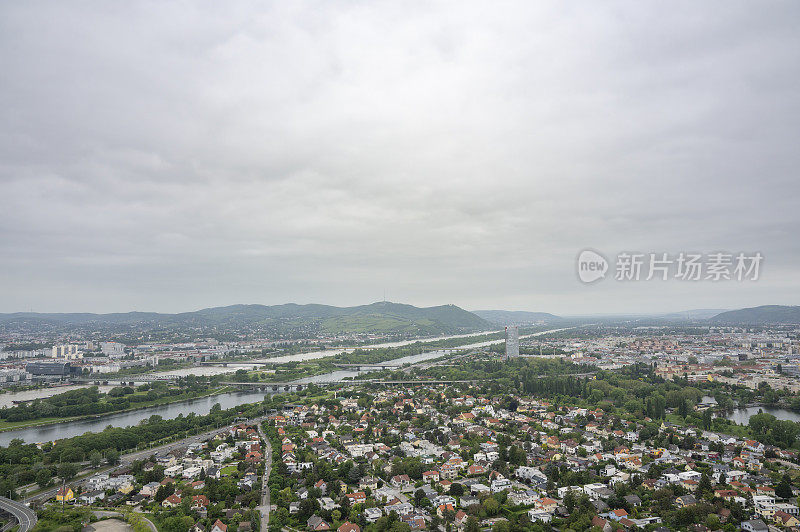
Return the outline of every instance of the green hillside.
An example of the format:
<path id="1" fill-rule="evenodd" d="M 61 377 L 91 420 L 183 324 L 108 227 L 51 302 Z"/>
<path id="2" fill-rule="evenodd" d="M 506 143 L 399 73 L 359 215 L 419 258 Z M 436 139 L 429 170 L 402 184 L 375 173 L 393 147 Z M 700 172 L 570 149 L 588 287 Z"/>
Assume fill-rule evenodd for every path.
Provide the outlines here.
<path id="1" fill-rule="evenodd" d="M 800 324 L 800 306 L 765 305 L 757 307 L 740 309 L 721 313 L 711 318 L 710 321 L 715 323 L 760 325 L 769 324 Z"/>
<path id="2" fill-rule="evenodd" d="M 368 305 L 345 307 L 311 304 L 306 305 L 288 304 L 269 306 L 255 304 L 208 308 L 192 312 L 169 314 L 137 312 L 106 314 L 75 313 L 49 314 L 28 313 L 0 314 L 0 326 L 34 327 L 43 326 L 60 329 L 83 328 L 146 330 L 196 329 L 205 331 L 217 329 L 274 332 L 280 334 L 290 331 L 299 336 L 318 334 L 378 334 L 429 335 L 479 331 L 492 328 L 487 321 L 454 305 L 446 305 L 424 308 L 389 302 L 379 302 Z"/>

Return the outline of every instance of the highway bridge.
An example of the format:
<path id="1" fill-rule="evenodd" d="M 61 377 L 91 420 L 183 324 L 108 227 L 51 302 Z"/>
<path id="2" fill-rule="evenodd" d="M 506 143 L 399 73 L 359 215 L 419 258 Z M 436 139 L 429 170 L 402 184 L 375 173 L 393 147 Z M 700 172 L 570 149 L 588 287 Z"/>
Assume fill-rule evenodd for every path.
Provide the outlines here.
<path id="1" fill-rule="evenodd" d="M 279 383 L 257 382 L 223 382 L 220 384 L 255 390 L 262 390 L 266 392 L 282 392 L 301 391 L 311 385 L 307 383 Z M 343 380 L 341 381 L 328 381 L 313 383 L 316 386 L 360 385 L 375 384 L 436 384 L 478 382 L 476 381 L 388 381 L 366 380 Z"/>
<path id="2" fill-rule="evenodd" d="M 133 385 L 152 382 L 171 382 L 177 380 L 179 376 L 171 375 L 140 374 L 142 375 L 132 375 L 121 378 L 117 377 L 110 379 L 99 377 L 76 377 L 69 380 L 75 384 L 85 383 L 97 385 Z"/>
<path id="3" fill-rule="evenodd" d="M 277 392 L 301 391 L 310 385 L 306 383 L 286 382 L 221 382 L 220 384 L 227 386 L 233 386 L 250 389 Z M 335 381 L 331 382 L 327 382 L 313 383 L 317 386 L 345 384 L 353 381 Z"/>
<path id="4" fill-rule="evenodd" d="M 355 363 L 346 364 L 340 363 L 335 363 L 334 365 L 339 368 L 346 369 L 356 370 L 360 371 L 365 370 L 375 370 L 396 369 L 401 367 L 401 365 L 389 362 L 384 363 L 361 363 L 363 364 Z"/>
<path id="5" fill-rule="evenodd" d="M 4 497 L 0 497 L 0 509 L 12 515 L 16 520 L 18 524 L 18 532 L 28 532 L 36 524 L 37 520 L 36 513 L 24 504 Z"/>
<path id="6" fill-rule="evenodd" d="M 225 367 L 232 366 L 234 367 L 239 366 L 246 367 L 250 367 L 258 365 L 275 365 L 275 363 L 268 360 L 251 360 L 229 361 L 215 361 L 202 361 L 197 363 L 197 365 L 206 366 Z"/>
<path id="7" fill-rule="evenodd" d="M 354 347 L 343 347 L 338 349 L 349 352 L 356 350 L 367 351 L 371 350 L 388 349 L 393 349 L 393 347 L 383 346 L 356 346 Z M 429 352 L 452 352 L 463 351 L 467 349 L 465 346 L 457 347 L 442 347 L 438 348 L 434 346 L 422 346 L 428 349 L 429 347 Z M 412 343 L 407 345 L 413 345 Z"/>

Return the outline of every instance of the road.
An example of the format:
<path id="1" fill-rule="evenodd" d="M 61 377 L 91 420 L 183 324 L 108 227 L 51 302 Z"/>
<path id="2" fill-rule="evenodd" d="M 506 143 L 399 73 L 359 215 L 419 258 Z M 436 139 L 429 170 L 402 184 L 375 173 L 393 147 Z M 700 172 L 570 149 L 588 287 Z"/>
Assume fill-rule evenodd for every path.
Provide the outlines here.
<path id="1" fill-rule="evenodd" d="M 265 449 L 264 453 L 265 461 L 265 466 L 264 475 L 262 483 L 262 503 L 260 508 L 261 518 L 261 525 L 260 530 L 264 532 L 268 531 L 270 507 L 270 491 L 268 481 L 270 475 L 272 458 L 272 450 L 270 441 L 264 432 L 260 422 L 258 426 L 259 433 L 265 444 Z"/>
<path id="2" fill-rule="evenodd" d="M 19 524 L 18 532 L 27 532 L 36 524 L 37 518 L 35 512 L 22 503 L 4 497 L 0 497 L 0 508 L 13 515 Z"/>

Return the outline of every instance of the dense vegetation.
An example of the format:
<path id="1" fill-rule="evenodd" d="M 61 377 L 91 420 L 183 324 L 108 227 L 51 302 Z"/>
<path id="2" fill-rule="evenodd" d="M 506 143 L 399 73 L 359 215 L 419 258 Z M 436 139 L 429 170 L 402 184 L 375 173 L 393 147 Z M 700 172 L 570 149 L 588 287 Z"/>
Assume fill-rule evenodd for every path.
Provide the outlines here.
<path id="1" fill-rule="evenodd" d="M 34 444 L 26 444 L 20 440 L 13 440 L 8 447 L 0 447 L 0 493 L 16 493 L 18 488 L 35 482 L 41 487 L 48 486 L 57 478 L 68 480 L 74 477 L 82 467 L 99 465 L 103 461 L 113 463 L 118 460 L 121 452 L 135 450 L 197 434 L 232 422 L 238 417 L 254 417 L 265 412 L 265 406 L 260 403 L 242 405 L 223 411 L 216 404 L 208 415 L 202 416 L 192 414 L 167 420 L 155 415 L 135 426 L 123 428 L 108 427 L 102 432 L 86 434 L 42 445 L 41 449 Z"/>
<path id="2" fill-rule="evenodd" d="M 754 439 L 765 444 L 786 448 L 792 447 L 799 448 L 797 437 L 800 433 L 800 424 L 792 421 L 782 421 L 769 414 L 763 413 L 751 417 L 747 426 L 738 425 L 722 416 L 738 404 L 747 404 L 756 401 L 777 405 L 781 400 L 786 406 L 795 407 L 800 400 L 785 390 L 773 390 L 764 382 L 756 390 L 712 382 L 689 383 L 684 377 L 670 382 L 656 375 L 652 366 L 645 364 L 636 364 L 617 371 L 597 371 L 589 377 L 577 378 L 569 375 L 593 371 L 594 367 L 577 365 L 558 359 L 519 358 L 508 361 L 489 359 L 471 361 L 455 366 L 434 366 L 421 371 L 415 369 L 412 373 L 418 378 L 433 378 L 445 380 L 468 380 L 478 377 L 484 380 L 482 391 L 490 394 L 515 392 L 549 400 L 555 404 L 599 408 L 605 411 L 637 420 L 667 421 Z M 704 396 L 714 397 L 717 408 L 697 409 L 697 405 Z M 386 372 L 387 377 L 408 375 Z"/>
<path id="3" fill-rule="evenodd" d="M 46 508 L 39 512 L 38 516 L 38 520 L 33 532 L 80 532 L 83 528 L 85 523 L 97 521 L 89 508 L 74 507 L 60 508 Z"/>
<path id="4" fill-rule="evenodd" d="M 147 405 L 193 398 L 210 392 L 206 379 L 190 378 L 182 379 L 177 385 L 171 386 L 164 382 L 157 382 L 141 385 L 135 388 L 129 386 L 113 388 L 107 393 L 100 393 L 96 386 L 68 391 L 64 393 L 11 407 L 0 408 L 0 419 L 9 422 L 20 422 L 51 418 L 67 418 L 79 416 L 107 414 Z"/>

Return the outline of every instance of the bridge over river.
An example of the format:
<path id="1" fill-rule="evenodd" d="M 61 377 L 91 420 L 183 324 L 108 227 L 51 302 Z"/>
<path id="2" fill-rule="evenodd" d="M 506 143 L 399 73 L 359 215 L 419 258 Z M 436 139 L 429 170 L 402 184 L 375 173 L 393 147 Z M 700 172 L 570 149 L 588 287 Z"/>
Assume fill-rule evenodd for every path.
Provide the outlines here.
<path id="1" fill-rule="evenodd" d="M 429 385 L 452 384 L 472 384 L 482 382 L 489 379 L 476 379 L 472 380 L 356 380 L 324 381 L 313 383 L 283 382 L 223 382 L 220 384 L 239 388 L 278 392 L 283 391 L 301 391 L 307 388 L 312 384 L 316 386 L 345 385 Z"/>

